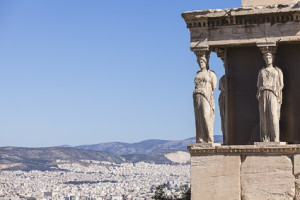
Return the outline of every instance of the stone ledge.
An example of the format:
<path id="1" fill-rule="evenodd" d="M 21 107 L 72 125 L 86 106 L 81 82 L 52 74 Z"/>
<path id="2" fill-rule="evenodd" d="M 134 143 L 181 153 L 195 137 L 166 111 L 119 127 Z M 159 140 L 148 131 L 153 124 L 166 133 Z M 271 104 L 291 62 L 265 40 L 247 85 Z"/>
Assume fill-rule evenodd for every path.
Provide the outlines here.
<path id="1" fill-rule="evenodd" d="M 293 154 L 300 153 L 300 144 L 290 145 L 269 146 L 248 145 L 238 145 L 220 146 L 202 147 L 197 144 L 189 144 L 188 148 L 191 155 L 215 154 L 222 154 L 226 153 L 235 154 Z"/>
<path id="2" fill-rule="evenodd" d="M 264 14 L 279 13 L 291 12 L 292 11 L 299 12 L 300 10 L 300 5 L 296 4 L 287 4 L 283 5 L 275 5 L 267 6 L 247 7 L 238 8 L 224 9 L 215 9 L 203 10 L 189 11 L 182 13 L 182 17 L 186 20 L 199 19 L 204 18 L 202 19 L 221 17 L 239 16 L 250 15 Z"/>
<path id="3" fill-rule="evenodd" d="M 187 24 L 187 28 L 207 29 L 212 28 L 228 26 L 232 27 L 247 26 L 251 26 L 261 24 L 269 24 L 273 25 L 278 23 L 283 24 L 288 22 L 292 23 L 299 22 L 300 18 L 300 5 L 296 4 L 284 5 L 263 6 L 255 7 L 247 7 L 243 8 L 223 9 L 209 10 L 197 11 L 190 11 L 181 14 Z"/>
<path id="4" fill-rule="evenodd" d="M 274 147 L 286 145 L 286 142 L 255 142 L 254 145 L 259 146 L 261 146 Z"/>
<path id="5" fill-rule="evenodd" d="M 296 3 L 299 1 L 297 0 L 262 0 L 264 1 L 258 0 L 242 0 L 242 7 L 253 6 L 270 5 L 279 4 Z"/>

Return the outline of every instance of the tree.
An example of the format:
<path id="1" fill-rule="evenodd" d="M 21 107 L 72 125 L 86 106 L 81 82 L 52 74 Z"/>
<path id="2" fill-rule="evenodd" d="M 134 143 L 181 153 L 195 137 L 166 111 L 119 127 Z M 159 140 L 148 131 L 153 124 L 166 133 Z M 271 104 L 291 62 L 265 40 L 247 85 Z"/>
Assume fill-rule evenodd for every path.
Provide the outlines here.
<path id="1" fill-rule="evenodd" d="M 189 187 L 186 185 L 181 185 L 176 193 L 174 192 L 170 192 L 170 189 L 167 184 L 163 184 L 156 187 L 155 188 L 155 193 L 153 197 L 152 198 L 156 200 L 190 200 L 191 195 L 191 191 Z"/>

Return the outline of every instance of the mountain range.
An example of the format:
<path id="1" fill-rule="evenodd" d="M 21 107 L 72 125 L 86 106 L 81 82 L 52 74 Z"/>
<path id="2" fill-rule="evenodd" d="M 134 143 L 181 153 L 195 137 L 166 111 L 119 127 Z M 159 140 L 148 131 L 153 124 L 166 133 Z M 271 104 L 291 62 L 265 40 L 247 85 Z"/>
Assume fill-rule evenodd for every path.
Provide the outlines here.
<path id="1" fill-rule="evenodd" d="M 143 162 L 161 164 L 176 164 L 181 163 L 180 159 L 173 159 L 180 155 L 185 155 L 185 162 L 188 161 L 189 154 L 187 152 L 187 144 L 195 142 L 195 138 L 188 138 L 190 139 L 172 141 L 170 140 L 147 140 L 135 143 L 123 143 L 119 142 L 103 143 L 91 145 L 84 145 L 73 147 L 66 146 L 37 148 L 13 147 L 0 147 L 0 170 L 22 170 L 26 171 L 33 170 L 59 170 L 57 166 L 57 160 L 62 160 L 70 162 L 80 162 L 83 160 L 94 160 L 120 164 L 121 163 L 128 162 L 132 163 Z M 222 142 L 222 136 L 215 136 L 215 142 Z"/>
<path id="2" fill-rule="evenodd" d="M 190 143 L 195 143 L 196 139 L 194 136 L 193 138 L 189 138 L 184 140 L 159 140 L 155 139 L 149 140 L 145 140 L 140 142 L 134 143 L 111 142 L 107 143 L 102 143 L 90 145 L 85 145 L 77 146 L 74 148 L 102 151 L 112 153 L 119 155 L 136 154 L 147 154 L 156 152 L 160 150 L 167 149 L 171 149 L 187 151 L 187 145 Z M 215 135 L 213 140 L 217 143 L 222 143 L 222 135 Z"/>

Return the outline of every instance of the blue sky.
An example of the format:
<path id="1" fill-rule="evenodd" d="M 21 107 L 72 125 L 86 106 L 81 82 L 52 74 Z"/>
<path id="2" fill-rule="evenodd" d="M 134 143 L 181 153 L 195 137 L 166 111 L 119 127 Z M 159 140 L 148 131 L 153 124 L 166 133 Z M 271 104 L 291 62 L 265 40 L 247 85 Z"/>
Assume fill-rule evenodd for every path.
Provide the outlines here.
<path id="1" fill-rule="evenodd" d="M 112 141 L 135 142 L 147 139 L 183 139 L 195 136 L 195 131 L 192 95 L 194 85 L 193 80 L 198 68 L 195 55 L 189 50 L 189 32 L 180 14 L 185 11 L 224 8 L 240 7 L 240 1 L 234 0 L 227 1 L 221 0 L 208 1 L 190 0 L 112 0 L 108 1 L 100 0 L 44 0 L 1 0 L 0 6 L 0 146 L 24 146 L 33 147 L 44 146 L 93 144 Z M 210 62 L 211 69 L 215 71 L 219 79 L 224 73 L 221 60 L 212 54 Z M 215 134 L 221 134 L 219 111 L 216 106 Z M 217 106 L 219 91 L 215 90 L 214 97 Z"/>

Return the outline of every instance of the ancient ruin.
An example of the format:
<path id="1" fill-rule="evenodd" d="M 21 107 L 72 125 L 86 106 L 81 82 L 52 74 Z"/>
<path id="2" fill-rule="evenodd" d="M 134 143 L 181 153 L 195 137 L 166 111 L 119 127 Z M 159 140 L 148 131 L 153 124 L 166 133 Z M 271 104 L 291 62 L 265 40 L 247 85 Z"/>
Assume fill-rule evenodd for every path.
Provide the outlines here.
<path id="1" fill-rule="evenodd" d="M 300 103 L 300 32 L 300 2 L 293 0 L 243 0 L 240 8 L 193 11 L 181 14 L 190 30 L 191 44 L 191 49 L 195 54 L 201 67 L 201 59 L 207 65 L 211 52 L 216 52 L 218 56 L 224 62 L 225 72 L 224 77 L 218 77 L 221 94 L 219 98 L 219 103 L 222 123 L 223 145 L 215 144 L 211 138 L 211 127 L 214 120 L 212 116 L 214 107 L 210 96 L 215 86 L 207 69 L 198 73 L 195 79 L 194 104 L 197 134 L 197 142 L 188 146 L 191 156 L 191 188 L 193 200 L 205 199 L 246 200 L 285 200 L 300 199 Z M 206 93 L 202 91 L 209 82 L 210 89 Z"/>

